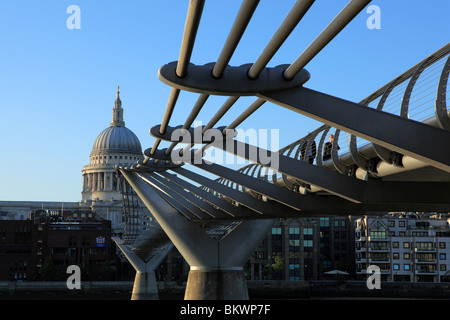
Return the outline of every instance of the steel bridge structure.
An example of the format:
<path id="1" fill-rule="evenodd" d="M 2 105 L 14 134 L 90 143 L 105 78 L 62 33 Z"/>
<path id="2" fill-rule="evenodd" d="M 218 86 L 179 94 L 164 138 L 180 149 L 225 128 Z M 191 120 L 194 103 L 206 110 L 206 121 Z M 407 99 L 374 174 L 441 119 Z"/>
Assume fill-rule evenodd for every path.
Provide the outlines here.
<path id="1" fill-rule="evenodd" d="M 239 66 L 228 65 L 258 5 L 258 0 L 243 0 L 240 8 L 221 52 L 215 63 L 195 65 L 190 62 L 205 0 L 190 0 L 178 61 L 161 66 L 158 75 L 160 80 L 172 88 L 161 124 L 151 128 L 150 133 L 155 139 L 154 145 L 144 151 L 145 158 L 132 166 L 118 166 L 116 170 L 121 182 L 128 231 L 123 239 L 115 239 L 141 275 L 153 277 L 145 280 L 135 279 L 135 299 L 156 298 L 153 271 L 173 243 L 191 266 L 184 299 L 249 299 L 242 267 L 278 218 L 359 214 L 366 215 L 397 211 L 450 212 L 450 122 L 447 87 L 450 70 L 450 43 L 444 46 L 359 102 L 352 102 L 305 87 L 311 75 L 305 68 L 371 1 L 367 0 L 351 0 L 298 57 L 293 63 L 270 68 L 266 66 L 313 5 L 315 0 L 297 0 L 255 62 Z M 271 103 L 316 120 L 324 124 L 300 139 L 278 150 L 269 150 L 236 140 L 236 128 L 265 103 Z M 204 160 L 205 149 L 213 147 L 244 159 L 251 163 L 238 170 Z M 169 125 L 181 91 L 195 92 L 198 98 L 183 124 Z M 209 97 L 214 95 L 229 97 L 205 126 L 192 126 Z M 240 97 L 255 96 L 254 102 L 227 127 L 215 127 Z M 153 215 L 151 223 L 144 224 L 136 209 L 135 200 L 140 199 Z M 170 142 L 168 148 L 159 148 L 163 141 Z M 219 178 L 212 179 L 198 172 L 204 172 Z"/>

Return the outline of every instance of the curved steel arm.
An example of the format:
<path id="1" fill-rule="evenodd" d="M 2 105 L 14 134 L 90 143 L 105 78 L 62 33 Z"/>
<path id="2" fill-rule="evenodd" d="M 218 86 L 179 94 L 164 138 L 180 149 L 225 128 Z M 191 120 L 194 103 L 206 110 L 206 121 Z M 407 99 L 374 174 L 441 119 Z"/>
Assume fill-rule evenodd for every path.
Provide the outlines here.
<path id="1" fill-rule="evenodd" d="M 366 107 L 359 104 L 301 87 L 277 92 L 262 93 L 257 96 L 296 112 L 307 116 L 368 140 L 390 150 L 418 159 L 444 171 L 450 172 L 450 148 L 447 147 L 450 140 L 450 131 L 441 129 L 385 112 Z"/>

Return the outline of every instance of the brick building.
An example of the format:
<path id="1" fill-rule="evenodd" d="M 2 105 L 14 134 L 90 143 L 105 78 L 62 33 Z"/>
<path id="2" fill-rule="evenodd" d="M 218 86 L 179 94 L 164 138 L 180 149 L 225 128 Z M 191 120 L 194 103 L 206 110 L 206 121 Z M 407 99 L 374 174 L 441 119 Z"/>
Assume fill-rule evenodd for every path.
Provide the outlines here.
<path id="1" fill-rule="evenodd" d="M 27 220 L 0 220 L 0 281 L 24 281 L 57 280 L 62 281 L 67 279 L 68 275 L 66 271 L 69 265 L 78 265 L 82 272 L 82 279 L 90 281 L 99 280 L 107 280 L 111 268 L 107 266 L 112 262 L 114 252 L 111 241 L 111 222 L 100 218 L 93 212 L 56 212 L 50 213 L 40 210 L 31 214 Z"/>

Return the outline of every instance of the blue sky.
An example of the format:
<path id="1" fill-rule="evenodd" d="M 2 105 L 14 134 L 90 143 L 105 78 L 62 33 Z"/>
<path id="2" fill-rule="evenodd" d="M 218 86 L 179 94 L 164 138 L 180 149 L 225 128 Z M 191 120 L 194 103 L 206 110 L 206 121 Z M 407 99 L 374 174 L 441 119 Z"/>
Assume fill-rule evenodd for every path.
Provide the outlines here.
<path id="1" fill-rule="evenodd" d="M 177 60 L 188 4 L 188 0 L 139 0 L 131 1 L 81 0 L 2 1 L 0 13 L 0 110 L 1 114 L 0 149 L 0 200 L 77 201 L 81 199 L 81 168 L 89 162 L 89 155 L 96 136 L 109 125 L 117 85 L 120 85 L 126 125 L 138 136 L 144 149 L 152 146 L 154 141 L 147 130 L 161 122 L 171 89 L 157 79 L 157 71 L 163 64 Z M 449 40 L 450 20 L 448 16 L 450 5 L 449 0 L 433 0 L 426 2 L 415 0 L 376 0 L 371 2 L 381 8 L 381 29 L 369 30 L 365 24 L 370 15 L 363 10 L 306 68 L 312 75 L 306 87 L 357 102 L 446 44 Z M 191 61 L 197 65 L 216 61 L 241 2 L 237 0 L 207 0 Z M 237 65 L 254 62 L 295 0 L 266 0 L 261 2 L 230 64 Z M 269 65 L 290 64 L 346 4 L 348 0 L 317 0 Z M 280 129 L 280 147 L 296 140 L 321 124 L 272 104 L 267 103 L 242 125 L 243 129 Z M 198 95 L 182 92 L 170 123 L 175 126 L 183 123 Z M 81 30 L 69 30 L 65 23 L 70 16 L 66 11 L 71 4 L 81 8 Z M 206 123 L 226 98 L 216 97 L 209 99 L 198 119 Z M 219 125 L 226 125 L 250 104 L 253 98 L 239 100 Z"/>

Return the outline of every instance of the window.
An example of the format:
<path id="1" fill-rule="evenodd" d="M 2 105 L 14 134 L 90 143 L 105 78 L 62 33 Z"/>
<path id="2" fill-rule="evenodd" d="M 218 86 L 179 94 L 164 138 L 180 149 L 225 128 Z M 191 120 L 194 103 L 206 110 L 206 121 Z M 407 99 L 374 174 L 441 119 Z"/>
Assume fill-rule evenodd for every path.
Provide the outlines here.
<path id="1" fill-rule="evenodd" d="M 409 260 L 410 258 L 410 253 L 405 253 L 404 252 L 403 257 L 405 260 Z"/>
<path id="2" fill-rule="evenodd" d="M 373 227 L 370 228 L 370 235 L 371 239 L 386 239 L 386 229 L 379 221 L 375 221 L 377 222 L 371 226 Z"/>
<path id="3" fill-rule="evenodd" d="M 403 242 L 403 248 L 409 248 L 410 247 L 410 243 L 408 242 Z"/>
<path id="4" fill-rule="evenodd" d="M 292 247 L 298 247 L 300 244 L 300 240 L 289 240 L 289 246 Z M 290 250 L 293 251 L 295 250 Z"/>
<path id="5" fill-rule="evenodd" d="M 289 230 L 289 234 L 298 234 L 301 232 L 298 230 L 301 230 L 297 227 L 290 227 Z"/>
<path id="6" fill-rule="evenodd" d="M 417 242 L 416 245 L 417 249 L 420 250 L 432 250 L 434 247 L 433 242 Z"/>
<path id="7" fill-rule="evenodd" d="M 313 247 L 313 240 L 303 240 L 303 243 L 304 247 Z"/>
<path id="8" fill-rule="evenodd" d="M 399 259 L 399 254 L 400 253 L 397 252 L 393 253 L 393 259 Z"/>
<path id="9" fill-rule="evenodd" d="M 446 243 L 444 242 L 439 242 L 439 248 L 441 249 L 445 249 L 446 247 Z"/>
<path id="10" fill-rule="evenodd" d="M 399 264 L 393 264 L 393 270 L 399 270 Z"/>
<path id="11" fill-rule="evenodd" d="M 276 228 L 272 228 L 272 234 L 275 235 L 281 235 L 281 228 L 279 227 L 274 227 Z"/>
<path id="12" fill-rule="evenodd" d="M 373 250 L 388 250 L 388 246 L 387 242 L 370 242 L 370 248 Z"/>
<path id="13" fill-rule="evenodd" d="M 305 227 L 303 230 L 304 235 L 313 235 L 313 228 L 309 228 Z"/>
<path id="14" fill-rule="evenodd" d="M 77 243 L 77 236 L 71 236 L 73 235 L 69 236 L 69 245 L 76 245 Z"/>
<path id="15" fill-rule="evenodd" d="M 371 253 L 370 254 L 370 259 L 374 261 L 389 261 L 389 253 L 385 253 L 373 252 Z"/>
<path id="16" fill-rule="evenodd" d="M 410 269 L 410 265 L 409 264 L 405 264 L 404 266 L 404 270 L 407 271 L 411 270 Z"/>
<path id="17" fill-rule="evenodd" d="M 293 270 L 301 268 L 300 267 L 300 265 L 298 264 L 289 264 L 289 270 Z"/>
<path id="18" fill-rule="evenodd" d="M 417 260 L 417 261 L 421 262 L 425 261 L 426 262 L 434 262 L 436 259 L 436 254 L 434 253 L 430 253 L 418 252 L 415 257 Z"/>
<path id="19" fill-rule="evenodd" d="M 391 227 L 395 227 L 395 221 L 394 220 L 390 220 L 389 222 L 389 226 Z"/>
<path id="20" fill-rule="evenodd" d="M 329 227 L 329 218 L 325 217 L 320 217 L 320 227 Z"/>
<path id="21" fill-rule="evenodd" d="M 447 264 L 441 264 L 440 267 L 440 271 L 446 271 L 447 270 L 446 265 Z"/>
<path id="22" fill-rule="evenodd" d="M 399 221 L 399 226 L 401 227 L 405 227 L 405 221 Z"/>
<path id="23" fill-rule="evenodd" d="M 439 256 L 440 260 L 446 260 L 446 253 L 440 253 Z"/>

